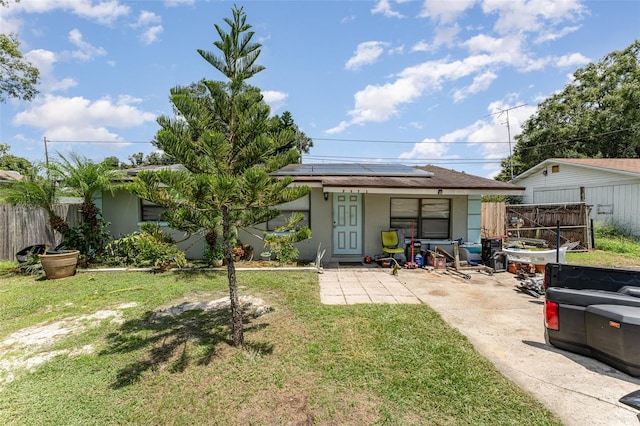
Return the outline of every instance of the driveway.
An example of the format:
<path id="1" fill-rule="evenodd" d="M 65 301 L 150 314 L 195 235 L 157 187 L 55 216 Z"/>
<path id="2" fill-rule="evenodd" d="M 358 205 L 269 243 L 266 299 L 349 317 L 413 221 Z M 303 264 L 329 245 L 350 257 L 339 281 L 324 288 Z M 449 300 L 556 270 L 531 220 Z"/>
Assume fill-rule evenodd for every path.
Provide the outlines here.
<path id="1" fill-rule="evenodd" d="M 467 280 L 456 276 L 422 270 L 400 270 L 396 276 L 390 274 L 390 269 L 372 268 L 339 268 L 327 269 L 320 276 L 320 291 L 322 303 L 329 304 L 382 303 L 425 303 L 438 312 L 445 321 L 465 335 L 480 353 L 488 359 L 508 378 L 535 397 L 558 416 L 567 425 L 639 425 L 635 410 L 617 402 L 620 397 L 640 388 L 640 379 L 636 379 L 595 360 L 545 345 L 543 333 L 543 300 L 515 291 L 518 282 L 511 273 L 499 273 L 492 276 L 478 272 L 469 272 L 471 279 Z"/>

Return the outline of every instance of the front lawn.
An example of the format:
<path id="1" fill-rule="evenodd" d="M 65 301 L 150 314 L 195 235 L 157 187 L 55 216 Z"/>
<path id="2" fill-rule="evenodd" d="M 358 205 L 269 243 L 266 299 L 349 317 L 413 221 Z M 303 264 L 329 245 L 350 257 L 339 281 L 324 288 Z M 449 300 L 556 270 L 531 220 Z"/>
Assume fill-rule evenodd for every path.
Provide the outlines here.
<path id="1" fill-rule="evenodd" d="M 226 273 L 95 273 L 54 281 L 9 275 L 0 275 L 0 424 L 31 424 L 100 425 L 111 424 L 355 424 L 560 424 L 542 405 L 500 375 L 492 365 L 474 350 L 468 340 L 443 322 L 433 310 L 424 305 L 383 305 L 323 306 L 319 300 L 317 274 L 307 272 L 238 272 L 240 295 L 259 298 L 271 309 L 266 315 L 246 319 L 245 350 L 229 347 L 228 311 L 186 310 L 187 303 L 211 301 L 228 296 Z"/>

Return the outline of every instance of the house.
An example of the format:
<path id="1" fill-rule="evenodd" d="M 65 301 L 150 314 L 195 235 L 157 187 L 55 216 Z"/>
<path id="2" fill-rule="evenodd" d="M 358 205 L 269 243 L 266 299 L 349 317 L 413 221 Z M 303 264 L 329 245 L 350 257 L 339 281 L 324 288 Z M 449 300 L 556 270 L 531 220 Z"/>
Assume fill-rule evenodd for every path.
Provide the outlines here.
<path id="1" fill-rule="evenodd" d="M 523 202 L 529 204 L 584 202 L 592 206 L 590 218 L 595 221 L 610 222 L 624 226 L 636 235 L 640 235 L 640 170 L 640 159 L 611 158 L 607 159 L 567 158 L 552 158 L 542 162 L 514 178 L 513 184 L 525 187 Z"/>
<path id="2" fill-rule="evenodd" d="M 286 222 L 286 218 L 293 212 L 302 212 L 306 217 L 305 224 L 312 230 L 312 238 L 297 245 L 302 259 L 315 259 L 318 248 L 326 251 L 324 261 L 360 261 L 365 255 L 373 256 L 381 252 L 381 230 L 397 229 L 406 243 L 410 243 L 412 236 L 426 245 L 433 244 L 447 245 L 460 238 L 466 241 L 479 242 L 481 231 L 481 195 L 521 195 L 525 188 L 514 185 L 434 166 L 414 167 L 396 164 L 291 164 L 275 172 L 274 176 L 292 176 L 294 185 L 305 185 L 311 188 L 310 195 L 280 206 L 281 216 L 252 230 L 240 230 L 238 238 L 245 244 L 251 244 L 259 254 L 263 245 L 259 237 L 264 232 L 271 232 Z M 104 219 L 110 224 L 111 234 L 115 237 L 138 230 L 139 222 L 147 220 L 157 220 L 161 208 L 121 190 L 114 195 L 104 193 L 102 202 Z M 204 241 L 196 242 L 192 239 L 181 245 L 188 248 L 187 257 L 197 258 L 202 255 Z"/>

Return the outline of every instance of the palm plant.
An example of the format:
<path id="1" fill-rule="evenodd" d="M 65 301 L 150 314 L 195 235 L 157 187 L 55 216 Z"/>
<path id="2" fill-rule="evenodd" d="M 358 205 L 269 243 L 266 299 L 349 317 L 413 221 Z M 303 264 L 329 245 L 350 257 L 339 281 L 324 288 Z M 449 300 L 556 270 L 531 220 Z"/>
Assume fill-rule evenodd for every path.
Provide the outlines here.
<path id="1" fill-rule="evenodd" d="M 69 227 L 68 223 L 61 217 L 54 212 L 54 205 L 57 200 L 56 195 L 55 184 L 46 178 L 35 173 L 24 178 L 24 179 L 12 182 L 5 191 L 5 200 L 14 205 L 23 205 L 44 209 L 49 217 L 49 223 L 52 229 L 63 234 Z"/>
<path id="2" fill-rule="evenodd" d="M 102 251 L 108 237 L 105 229 L 106 225 L 99 217 L 100 211 L 95 202 L 96 197 L 105 191 L 114 192 L 116 186 L 111 179 L 111 168 L 109 163 L 105 161 L 98 163 L 72 152 L 68 158 L 59 154 L 59 160 L 50 166 L 50 171 L 65 192 L 70 195 L 82 198 L 81 211 L 83 222 L 79 229 L 73 229 L 66 238 L 65 244 L 77 246 L 72 248 L 78 249 L 84 254 L 91 258 Z"/>
<path id="3" fill-rule="evenodd" d="M 115 184 L 111 181 L 109 172 L 111 169 L 109 163 L 105 162 L 96 163 L 76 153 L 71 153 L 68 158 L 59 154 L 59 160 L 51 165 L 50 168 L 53 176 L 59 181 L 62 188 L 71 195 L 80 197 L 83 201 L 81 209 L 84 222 L 89 224 L 93 227 L 97 226 L 97 219 L 100 212 L 95 203 L 96 196 L 100 194 L 104 191 L 114 192 Z"/>

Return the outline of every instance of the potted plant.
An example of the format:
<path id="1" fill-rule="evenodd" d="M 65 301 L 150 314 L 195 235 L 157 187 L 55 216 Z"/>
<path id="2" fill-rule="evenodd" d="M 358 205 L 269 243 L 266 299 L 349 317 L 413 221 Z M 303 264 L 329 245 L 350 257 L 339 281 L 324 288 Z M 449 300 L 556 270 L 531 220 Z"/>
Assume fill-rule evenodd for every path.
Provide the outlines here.
<path id="1" fill-rule="evenodd" d="M 79 252 L 78 250 L 61 250 L 59 251 L 47 251 L 43 254 L 39 255 L 40 261 L 44 270 L 47 279 L 57 279 L 75 275 Z"/>

